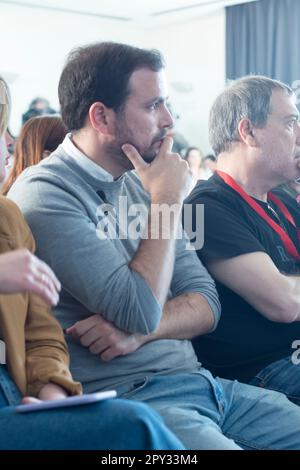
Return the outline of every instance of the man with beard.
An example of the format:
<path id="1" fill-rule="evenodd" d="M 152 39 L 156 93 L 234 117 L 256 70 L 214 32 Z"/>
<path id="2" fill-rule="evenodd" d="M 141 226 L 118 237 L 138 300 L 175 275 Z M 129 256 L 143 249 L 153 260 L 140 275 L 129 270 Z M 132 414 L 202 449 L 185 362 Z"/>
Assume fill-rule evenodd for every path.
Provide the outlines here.
<path id="1" fill-rule="evenodd" d="M 214 284 L 194 252 L 188 249 L 180 227 L 182 203 L 190 190 L 192 178 L 186 162 L 171 151 L 173 140 L 165 136 L 173 123 L 166 104 L 167 92 L 163 59 L 158 51 L 149 51 L 121 44 L 101 43 L 78 49 L 72 53 L 62 73 L 59 88 L 62 117 L 71 133 L 52 155 L 40 164 L 25 171 L 15 184 L 9 194 L 21 207 L 36 238 L 38 255 L 49 263 L 57 274 L 62 284 L 61 300 L 54 313 L 67 331 L 71 358 L 71 369 L 75 378 L 82 381 L 86 393 L 115 387 L 121 397 L 145 402 L 157 410 L 186 447 L 191 449 L 300 448 L 300 410 L 282 395 L 233 382 L 217 380 L 198 363 L 189 338 L 213 330 L 218 323 L 220 308 Z"/>
<path id="2" fill-rule="evenodd" d="M 250 76 L 236 81 L 217 98 L 210 113 L 210 142 L 218 158 L 216 174 L 206 183 L 196 186 L 188 201 L 193 204 L 205 204 L 205 240 L 203 249 L 198 251 L 199 256 L 216 280 L 222 306 L 222 317 L 216 331 L 209 335 L 197 338 L 194 343 L 197 353 L 214 374 L 247 382 L 284 393 L 300 406 L 300 369 L 298 365 L 300 330 L 300 246 L 299 239 L 300 213 L 296 201 L 282 190 L 275 189 L 278 185 L 294 181 L 300 177 L 300 136 L 299 113 L 295 103 L 295 94 L 287 85 L 263 76 Z"/>

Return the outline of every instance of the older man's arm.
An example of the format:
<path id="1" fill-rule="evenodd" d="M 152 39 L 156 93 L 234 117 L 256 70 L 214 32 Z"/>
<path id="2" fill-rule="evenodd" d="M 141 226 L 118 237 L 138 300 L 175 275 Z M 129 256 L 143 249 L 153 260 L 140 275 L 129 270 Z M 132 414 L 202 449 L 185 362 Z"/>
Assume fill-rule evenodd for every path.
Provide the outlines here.
<path id="1" fill-rule="evenodd" d="M 263 252 L 252 252 L 233 257 L 229 259 L 221 259 L 208 263 L 208 268 L 215 278 L 240 296 L 254 308 L 270 321 L 282 323 L 290 323 L 300 320 L 300 276 L 288 276 L 280 272 L 268 254 Z"/>

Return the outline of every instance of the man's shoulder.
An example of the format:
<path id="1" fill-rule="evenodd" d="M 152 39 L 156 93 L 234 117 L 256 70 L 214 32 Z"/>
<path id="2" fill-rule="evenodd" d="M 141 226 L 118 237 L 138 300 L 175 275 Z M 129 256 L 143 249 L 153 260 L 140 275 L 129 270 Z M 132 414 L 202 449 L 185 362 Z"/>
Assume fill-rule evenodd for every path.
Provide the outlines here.
<path id="1" fill-rule="evenodd" d="M 36 165 L 31 166 L 25 169 L 15 182 L 7 195 L 12 199 L 14 199 L 13 195 L 19 192 L 28 193 L 34 193 L 44 186 L 53 186 L 65 188 L 67 184 L 71 184 L 76 177 L 76 173 L 65 159 L 58 153 L 54 152 L 49 156 Z"/>
<path id="2" fill-rule="evenodd" d="M 199 181 L 191 193 L 185 201 L 185 204 L 205 204 L 208 208 L 211 206 L 215 208 L 219 207 L 225 209 L 223 210 L 237 208 L 239 207 L 239 198 L 228 188 L 223 184 L 215 174 L 210 179 L 206 181 L 202 180 Z"/>
<path id="3" fill-rule="evenodd" d="M 219 184 L 218 178 L 214 174 L 212 177 L 207 180 L 199 180 L 191 193 L 188 197 L 187 200 L 192 201 L 196 201 L 196 200 L 201 198 L 208 197 L 217 198 L 219 194 L 224 192 L 224 188 Z"/>
<path id="4" fill-rule="evenodd" d="M 7 196 L 18 205 L 22 212 L 27 215 L 35 213 L 40 209 L 45 209 L 56 204 L 61 204 L 63 200 L 65 203 L 68 196 L 74 192 L 74 188 L 78 187 L 76 175 L 60 157 L 55 153 L 38 164 L 28 168 L 20 175 L 12 186 Z"/>
<path id="5" fill-rule="evenodd" d="M 26 168 L 16 180 L 19 181 L 36 180 L 40 178 L 49 176 L 49 178 L 58 176 L 66 171 L 66 166 L 64 161 L 59 154 L 54 152 L 48 157 L 44 159 L 37 164 Z"/>

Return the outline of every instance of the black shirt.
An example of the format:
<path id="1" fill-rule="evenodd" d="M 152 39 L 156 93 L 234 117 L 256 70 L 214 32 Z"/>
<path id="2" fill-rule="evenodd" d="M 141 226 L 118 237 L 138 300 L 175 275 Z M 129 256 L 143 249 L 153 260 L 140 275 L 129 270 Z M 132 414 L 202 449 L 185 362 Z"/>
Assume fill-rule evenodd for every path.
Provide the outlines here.
<path id="1" fill-rule="evenodd" d="M 290 324 L 273 322 L 267 319 L 242 298 L 220 282 L 216 283 L 222 307 L 220 323 L 213 333 L 196 338 L 193 342 L 197 354 L 202 364 L 218 376 L 247 382 L 259 371 L 272 362 L 292 354 L 294 350 L 291 347 L 293 341 L 300 338 L 300 321 Z M 218 259 L 226 259 L 253 252 L 264 252 L 269 255 L 280 272 L 291 275 L 300 274 L 300 265 L 287 252 L 278 234 L 230 187 L 216 174 L 207 181 L 198 183 L 186 203 L 204 204 L 204 247 L 196 252 L 203 263 Z M 284 228 L 296 246 L 300 255 L 300 247 L 295 228 L 287 221 L 279 209 L 274 204 L 257 201 L 272 218 Z M 282 191 L 272 191 L 288 208 L 298 227 L 300 227 L 300 212 L 296 202 Z"/>

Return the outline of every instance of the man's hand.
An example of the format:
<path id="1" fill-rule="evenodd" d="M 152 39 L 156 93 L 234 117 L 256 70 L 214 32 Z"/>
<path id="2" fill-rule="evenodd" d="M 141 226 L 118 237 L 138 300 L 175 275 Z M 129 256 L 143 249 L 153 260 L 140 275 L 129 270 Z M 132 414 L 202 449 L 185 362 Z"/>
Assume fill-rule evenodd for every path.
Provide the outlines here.
<path id="1" fill-rule="evenodd" d="M 173 140 L 169 137 L 165 137 L 158 154 L 151 163 L 146 163 L 133 145 L 123 144 L 122 149 L 136 170 L 144 188 L 150 194 L 151 202 L 148 215 L 148 222 L 140 244 L 129 264 L 129 268 L 139 274 L 149 286 L 157 300 L 161 308 L 164 306 L 173 274 L 174 265 L 175 245 L 181 219 L 182 204 L 192 187 L 193 183 L 193 177 L 187 163 L 177 154 L 172 153 Z"/>
<path id="2" fill-rule="evenodd" d="M 145 190 L 150 193 L 152 202 L 159 203 L 168 203 L 166 204 L 181 203 L 186 198 L 194 184 L 193 180 L 193 176 L 186 161 L 181 158 L 178 154 L 172 152 L 173 139 L 169 137 L 165 137 L 161 146 L 158 154 L 151 163 L 146 163 L 133 145 L 129 144 L 123 144 L 122 150 L 131 162 L 138 174 Z"/>
<path id="3" fill-rule="evenodd" d="M 126 355 L 135 351 L 143 344 L 146 337 L 140 334 L 130 334 L 119 329 L 109 322 L 104 319 L 98 314 L 96 314 L 76 323 L 65 331 L 66 333 L 72 335 L 74 339 L 78 340 L 82 346 L 89 348 L 89 351 L 94 355 L 100 355 L 101 359 L 105 361 L 110 361 L 118 356 Z"/>
<path id="4" fill-rule="evenodd" d="M 21 403 L 24 404 L 38 403 L 38 402 L 46 400 L 55 400 L 65 398 L 67 397 L 67 392 L 61 387 L 60 386 L 53 383 L 48 383 L 42 387 L 37 398 L 27 396 L 22 399 Z"/>
<path id="5" fill-rule="evenodd" d="M 57 305 L 59 298 L 58 293 L 61 288 L 60 283 L 53 272 L 46 263 L 40 260 L 26 249 L 20 249 L 5 253 L 0 255 L 0 294 L 10 294 L 24 292 L 30 292 L 36 294 L 45 300 L 48 305 Z"/>

